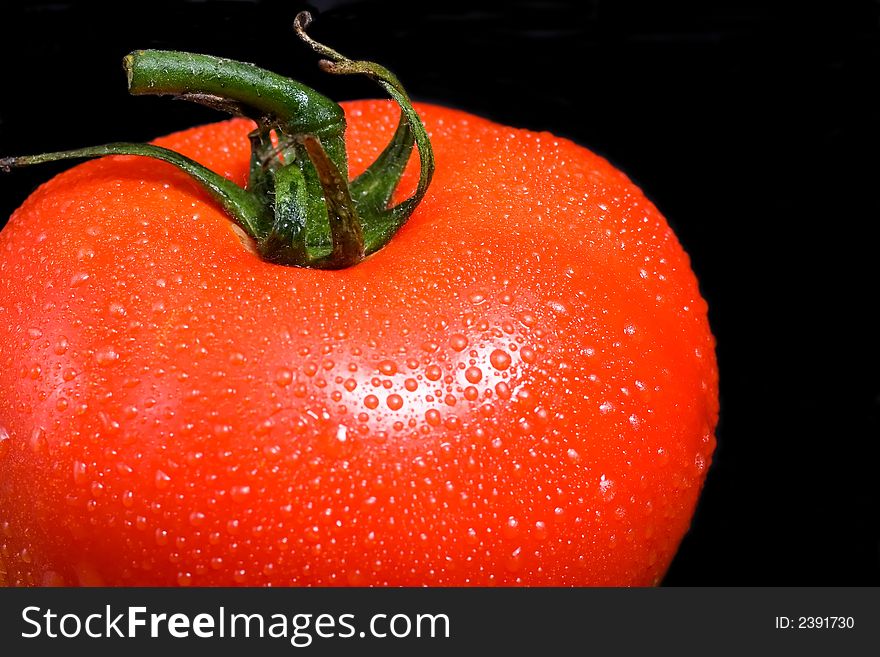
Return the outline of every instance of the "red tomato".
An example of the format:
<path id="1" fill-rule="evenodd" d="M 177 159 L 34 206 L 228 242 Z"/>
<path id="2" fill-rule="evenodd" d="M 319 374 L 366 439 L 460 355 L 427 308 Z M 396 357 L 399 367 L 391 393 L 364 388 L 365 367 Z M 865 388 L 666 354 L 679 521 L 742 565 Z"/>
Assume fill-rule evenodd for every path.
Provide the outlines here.
<path id="1" fill-rule="evenodd" d="M 207 585 L 652 585 L 661 580 L 690 522 L 714 447 L 718 404 L 714 342 L 689 260 L 661 214 L 623 174 L 589 151 L 561 138 L 505 127 L 456 111 L 423 105 L 417 107 L 431 135 L 438 165 L 428 196 L 388 246 L 355 267 L 334 272 L 267 264 L 244 246 L 226 215 L 179 170 L 143 157 L 110 157 L 76 166 L 35 191 L 0 234 L 0 568 L 9 584 Z M 243 184 L 247 175 L 249 122 L 234 120 L 185 131 L 158 141 Z M 398 110 L 388 101 L 345 103 L 352 175 L 372 161 L 394 130 Z M 413 189 L 416 171 L 408 171 L 403 187 Z"/>

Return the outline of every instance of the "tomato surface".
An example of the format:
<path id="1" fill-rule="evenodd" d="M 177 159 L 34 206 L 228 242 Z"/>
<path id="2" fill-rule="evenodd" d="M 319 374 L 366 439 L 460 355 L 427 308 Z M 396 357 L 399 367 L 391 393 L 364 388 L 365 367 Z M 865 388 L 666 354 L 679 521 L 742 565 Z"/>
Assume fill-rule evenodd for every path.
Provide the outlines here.
<path id="1" fill-rule="evenodd" d="M 0 539 L 3 579 L 14 585 L 651 585 L 661 580 L 690 522 L 714 447 L 718 402 L 714 341 L 690 261 L 663 217 L 627 177 L 598 156 L 562 138 L 505 127 L 458 111 L 418 104 L 435 149 L 437 168 L 427 197 L 390 244 L 357 266 L 335 272 L 269 265 L 248 249 L 224 213 L 178 169 L 143 157 L 110 157 L 77 165 L 36 190 L 0 234 Z M 158 140 L 244 185 L 248 166 L 248 121 L 234 120 L 193 129 Z M 399 113 L 388 101 L 345 102 L 352 175 L 366 168 L 391 136 Z M 414 186 L 417 166 L 405 175 L 400 197 Z"/>

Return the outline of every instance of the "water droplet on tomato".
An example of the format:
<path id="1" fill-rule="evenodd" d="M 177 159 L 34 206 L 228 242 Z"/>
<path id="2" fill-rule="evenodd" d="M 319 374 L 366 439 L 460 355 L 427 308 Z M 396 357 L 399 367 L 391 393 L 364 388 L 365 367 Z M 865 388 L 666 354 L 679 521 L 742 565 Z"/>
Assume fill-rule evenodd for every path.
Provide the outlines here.
<path id="1" fill-rule="evenodd" d="M 57 341 L 54 346 L 53 350 L 56 355 L 62 355 L 66 353 L 69 347 L 69 343 L 67 337 L 61 336 Z"/>
<path id="2" fill-rule="evenodd" d="M 41 427 L 36 427 L 33 431 L 30 440 L 30 446 L 33 452 L 38 455 L 44 455 L 48 453 L 49 449 L 49 444 L 45 434 L 45 430 Z"/>
<path id="3" fill-rule="evenodd" d="M 167 489 L 171 481 L 171 477 L 162 470 L 157 470 L 155 473 L 154 479 L 156 487 L 160 490 L 164 490 Z"/>
<path id="4" fill-rule="evenodd" d="M 503 371 L 508 369 L 511 363 L 511 357 L 505 350 L 497 349 L 490 354 L 490 362 L 493 367 L 499 371 Z"/>
<path id="5" fill-rule="evenodd" d="M 127 311 L 125 307 L 121 303 L 115 302 L 111 302 L 108 307 L 108 314 L 112 317 L 117 318 L 121 318 L 125 317 Z"/>
<path id="6" fill-rule="evenodd" d="M 80 461 L 74 461 L 72 468 L 72 474 L 74 483 L 80 486 L 85 485 L 88 481 L 88 469 L 86 464 Z"/>
<path id="7" fill-rule="evenodd" d="M 536 521 L 534 525 L 534 533 L 535 537 L 539 540 L 543 540 L 547 538 L 548 534 L 547 526 L 545 522 L 541 521 Z"/>
<path id="8" fill-rule="evenodd" d="M 386 402 L 389 408 L 394 411 L 399 410 L 403 405 L 403 400 L 401 396 L 396 394 L 392 394 L 387 397 Z"/>
<path id="9" fill-rule="evenodd" d="M 513 516 L 510 516 L 502 527 L 502 534 L 505 538 L 512 539 L 518 536 L 520 532 L 520 524 L 517 518 Z"/>
<path id="10" fill-rule="evenodd" d="M 389 360 L 385 360 L 378 363 L 378 368 L 379 372 L 385 375 L 389 376 L 394 375 L 397 371 L 397 364 L 393 361 Z"/>
<path id="11" fill-rule="evenodd" d="M 428 424 L 435 427 L 440 425 L 441 421 L 441 414 L 435 409 L 430 409 L 425 412 L 425 419 Z"/>
<path id="12" fill-rule="evenodd" d="M 367 395 L 363 401 L 364 405 L 369 409 L 376 409 L 379 404 L 379 400 L 377 396 L 373 395 Z"/>
<path id="13" fill-rule="evenodd" d="M 570 312 L 565 304 L 558 300 L 550 300 L 547 304 L 556 314 L 561 315 L 566 315 Z"/>
<path id="14" fill-rule="evenodd" d="M 425 375 L 428 380 L 435 381 L 439 380 L 442 376 L 442 370 L 438 365 L 434 364 L 427 367 L 425 371 Z"/>
<path id="15" fill-rule="evenodd" d="M 279 368 L 276 372 L 275 379 L 275 383 L 280 387 L 285 387 L 289 385 L 293 380 L 293 374 L 291 370 L 287 368 Z"/>
<path id="16" fill-rule="evenodd" d="M 450 344 L 453 350 L 457 352 L 463 351 L 468 345 L 468 341 L 467 337 L 461 334 L 453 334 L 450 338 Z"/>
<path id="17" fill-rule="evenodd" d="M 523 552 L 521 547 L 517 547 L 509 556 L 505 563 L 506 569 L 510 572 L 515 573 L 520 571 L 523 566 Z"/>
<path id="18" fill-rule="evenodd" d="M 249 499 L 251 492 L 251 487 L 248 485 L 237 485 L 230 488 L 229 493 L 232 500 L 239 503 L 245 502 Z"/>
<path id="19" fill-rule="evenodd" d="M 525 327 L 532 327 L 536 324 L 537 320 L 533 314 L 525 312 L 527 313 L 523 313 L 519 316 L 519 320 Z"/>
<path id="20" fill-rule="evenodd" d="M 73 275 L 70 281 L 70 287 L 76 288 L 80 286 L 84 283 L 89 280 L 90 276 L 87 272 L 80 272 Z"/>
<path id="21" fill-rule="evenodd" d="M 98 349 L 95 353 L 95 360 L 99 366 L 106 367 L 111 365 L 119 359 L 119 354 L 110 346 Z"/>
<path id="22" fill-rule="evenodd" d="M 483 377 L 483 373 L 481 369 L 475 366 L 471 366 L 466 369 L 465 373 L 465 377 L 467 381 L 473 384 L 479 383 Z"/>
<path id="23" fill-rule="evenodd" d="M 606 502 L 612 501 L 616 495 L 613 481 L 605 478 L 607 477 L 603 474 L 600 479 L 599 486 L 602 499 Z"/>

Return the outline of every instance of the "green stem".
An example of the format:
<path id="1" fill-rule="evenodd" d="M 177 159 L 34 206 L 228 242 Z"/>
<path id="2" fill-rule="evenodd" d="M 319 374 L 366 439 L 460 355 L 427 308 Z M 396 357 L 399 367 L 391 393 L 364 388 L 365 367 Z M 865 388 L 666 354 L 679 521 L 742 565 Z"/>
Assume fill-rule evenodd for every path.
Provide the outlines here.
<path id="1" fill-rule="evenodd" d="M 373 164 L 351 183 L 352 195 L 371 219 L 364 224 L 365 255 L 370 255 L 385 246 L 407 220 L 426 194 L 435 168 L 433 151 L 425 128 L 398 78 L 386 68 L 373 62 L 351 60 L 333 49 L 312 39 L 306 32 L 312 17 L 305 11 L 296 16 L 294 28 L 298 36 L 316 52 L 327 58 L 319 62 L 321 69 L 332 74 L 361 74 L 374 79 L 399 104 L 401 115 L 397 129 L 390 143 Z M 420 161 L 420 175 L 416 191 L 411 197 L 392 208 L 387 207 L 404 171 L 413 147 L 413 141 L 417 147 Z"/>
<path id="2" fill-rule="evenodd" d="M 189 158 L 169 149 L 150 144 L 120 142 L 79 149 L 26 156 L 0 158 L 0 169 L 8 170 L 13 167 L 32 165 L 61 160 L 90 158 L 112 155 L 126 155 L 145 156 L 172 164 L 186 173 L 213 197 L 236 222 L 252 237 L 258 238 L 262 227 L 266 222 L 265 209 L 255 196 L 223 177 Z"/>
<path id="3" fill-rule="evenodd" d="M 376 80 L 401 108 L 400 121 L 392 139 L 375 162 L 353 181 L 348 182 L 348 164 L 344 141 L 345 117 L 341 107 L 309 87 L 250 64 L 193 53 L 152 50 L 135 51 L 123 59 L 131 94 L 167 94 L 255 120 L 256 128 L 249 138 L 252 150 L 247 190 L 174 151 L 150 144 L 118 143 L 40 155 L 0 158 L 1 169 L 65 159 L 119 155 L 141 155 L 165 161 L 181 169 L 210 194 L 255 243 L 264 259 L 283 265 L 319 268 L 340 268 L 352 266 L 384 246 L 410 216 L 427 191 L 434 168 L 433 155 L 427 133 L 399 80 L 388 70 L 375 63 L 351 60 L 310 38 L 304 31 L 311 18 L 305 11 L 297 16 L 294 28 L 299 37 L 327 59 L 320 62 L 322 70 L 337 74 L 364 74 Z M 388 207 L 415 145 L 418 149 L 421 171 L 416 191 L 410 198 L 393 207 Z"/>
<path id="4" fill-rule="evenodd" d="M 365 256 L 363 231 L 356 208 L 351 198 L 347 179 L 339 170 L 323 148 L 318 138 L 313 135 L 305 135 L 302 139 L 302 143 L 318 175 L 321 185 L 325 192 L 325 202 L 328 207 L 328 213 L 332 238 L 332 249 L 327 258 L 328 268 L 344 268 L 360 262 Z"/>
<path id="5" fill-rule="evenodd" d="M 344 142 L 345 118 L 342 107 L 311 88 L 251 64 L 205 55 L 176 51 L 142 50 L 127 55 L 122 62 L 128 78 L 129 92 L 133 95 L 166 95 L 203 104 L 233 114 L 250 117 L 256 121 L 263 132 L 276 127 L 288 135 L 313 134 L 319 137 L 330 155 L 347 173 L 347 159 Z"/>
<path id="6" fill-rule="evenodd" d="M 248 116 L 265 116 L 289 125 L 296 131 L 310 132 L 323 136 L 325 132 L 337 133 L 344 130 L 344 115 L 339 105 L 309 87 L 251 64 L 212 56 L 182 52 L 151 50 L 140 50 L 125 56 L 123 65 L 127 75 L 129 92 L 134 95 L 170 95 L 205 102 L 215 99 L 221 103 L 237 103 Z"/>

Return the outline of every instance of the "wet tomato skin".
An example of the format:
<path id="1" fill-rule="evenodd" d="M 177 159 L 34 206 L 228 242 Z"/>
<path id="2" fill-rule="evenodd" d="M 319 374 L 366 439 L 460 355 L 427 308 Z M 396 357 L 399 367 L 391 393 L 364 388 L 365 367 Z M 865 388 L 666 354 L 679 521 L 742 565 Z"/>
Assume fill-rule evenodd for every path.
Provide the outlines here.
<path id="1" fill-rule="evenodd" d="M 653 585 L 662 578 L 690 521 L 712 455 L 718 406 L 714 342 L 689 260 L 660 213 L 624 175 L 586 149 L 551 135 L 507 128 L 458 111 L 419 105 L 436 151 L 437 170 L 428 196 L 391 244 L 356 267 L 339 271 L 297 269 L 264 263 L 242 243 L 226 215 L 177 169 L 145 158 L 113 157 L 78 165 L 39 188 L 12 217 L 0 240 L 0 578 L 13 585 Z M 243 185 L 248 165 L 247 121 L 233 120 L 186 131 L 159 140 Z M 352 175 L 370 163 L 393 132 L 397 112 L 386 102 L 345 103 Z M 416 170 L 409 170 L 400 197 L 415 185 Z"/>

